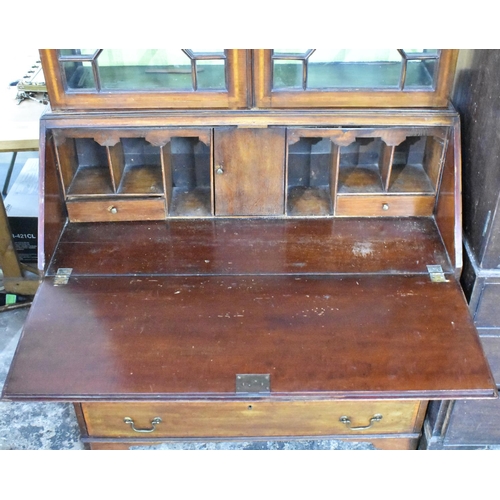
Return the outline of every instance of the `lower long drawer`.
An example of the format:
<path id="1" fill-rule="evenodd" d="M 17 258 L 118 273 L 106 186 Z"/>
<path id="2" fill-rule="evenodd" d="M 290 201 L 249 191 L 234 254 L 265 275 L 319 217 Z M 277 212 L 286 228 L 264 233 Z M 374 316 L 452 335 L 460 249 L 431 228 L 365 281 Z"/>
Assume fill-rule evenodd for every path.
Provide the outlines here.
<path id="1" fill-rule="evenodd" d="M 419 432 L 422 417 L 426 403 L 418 401 L 268 401 L 233 401 L 138 403 L 82 403 L 82 411 L 89 436 L 122 438 L 132 437 L 223 437 L 352 435 Z"/>

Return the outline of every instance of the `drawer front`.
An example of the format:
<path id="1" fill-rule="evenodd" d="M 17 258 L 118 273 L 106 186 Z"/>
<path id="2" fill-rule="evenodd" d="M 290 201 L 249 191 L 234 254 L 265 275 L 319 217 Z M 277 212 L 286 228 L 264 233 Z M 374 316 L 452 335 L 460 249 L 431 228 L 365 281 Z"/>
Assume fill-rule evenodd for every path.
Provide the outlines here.
<path id="1" fill-rule="evenodd" d="M 68 200 L 67 205 L 68 215 L 71 222 L 102 222 L 125 221 L 148 220 L 162 220 L 166 218 L 165 200 L 161 198 L 156 199 L 134 199 L 118 200 L 114 199 L 104 200 Z"/>
<path id="2" fill-rule="evenodd" d="M 419 412 L 420 401 L 397 401 L 393 402 L 365 401 L 356 402 L 342 401 L 300 401 L 286 402 L 256 401 L 249 400 L 236 402 L 175 402 L 153 403 L 95 403 L 81 404 L 89 436 L 100 437 L 215 437 L 350 435 L 392 433 L 409 433 L 414 432 Z M 155 424 L 153 419 L 162 420 Z"/>
<path id="3" fill-rule="evenodd" d="M 335 215 L 342 216 L 380 217 L 405 216 L 431 216 L 433 212 L 435 200 L 434 196 L 426 196 L 422 195 L 414 196 L 409 195 L 401 196 L 385 196 L 377 195 L 369 196 L 363 195 L 359 196 L 353 195 L 338 195 L 336 204 Z"/>
<path id="4" fill-rule="evenodd" d="M 499 307 L 500 301 L 500 283 L 485 283 L 475 315 L 474 319 L 476 327 L 493 327 L 500 328 L 500 311 Z"/>

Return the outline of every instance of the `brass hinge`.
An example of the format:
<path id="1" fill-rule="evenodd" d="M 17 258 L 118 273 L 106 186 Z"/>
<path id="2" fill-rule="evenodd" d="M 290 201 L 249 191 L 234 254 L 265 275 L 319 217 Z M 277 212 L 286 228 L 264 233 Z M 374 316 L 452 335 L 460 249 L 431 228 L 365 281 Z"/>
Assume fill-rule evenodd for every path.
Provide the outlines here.
<path id="1" fill-rule="evenodd" d="M 270 393 L 270 374 L 236 374 L 236 393 Z"/>
<path id="2" fill-rule="evenodd" d="M 427 265 L 427 267 L 430 277 L 431 281 L 437 283 L 441 282 L 445 282 L 449 281 L 446 278 L 442 268 L 440 265 Z"/>
<path id="3" fill-rule="evenodd" d="M 54 278 L 54 286 L 58 286 L 65 285 L 68 283 L 70 276 L 72 272 L 72 268 L 59 268 Z"/>

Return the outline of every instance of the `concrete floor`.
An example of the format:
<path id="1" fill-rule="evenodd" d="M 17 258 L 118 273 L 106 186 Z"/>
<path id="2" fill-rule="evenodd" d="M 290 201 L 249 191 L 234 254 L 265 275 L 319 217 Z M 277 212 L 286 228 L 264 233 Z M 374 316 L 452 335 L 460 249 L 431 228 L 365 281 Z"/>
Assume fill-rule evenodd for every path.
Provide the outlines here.
<path id="1" fill-rule="evenodd" d="M 71 450 L 84 449 L 79 437 L 79 431 L 72 405 L 63 403 L 16 403 L 0 401 L 0 450 Z M 0 313 L 0 391 L 3 387 L 20 335 L 23 324 L 29 309 L 24 308 Z"/>

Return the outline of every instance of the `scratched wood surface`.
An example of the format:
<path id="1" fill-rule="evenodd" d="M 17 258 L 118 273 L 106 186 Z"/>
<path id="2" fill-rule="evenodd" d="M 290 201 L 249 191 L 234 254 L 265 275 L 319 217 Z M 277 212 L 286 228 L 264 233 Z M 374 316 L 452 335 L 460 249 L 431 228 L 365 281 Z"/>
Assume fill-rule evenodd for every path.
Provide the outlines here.
<path id="1" fill-rule="evenodd" d="M 354 218 L 350 219 L 303 219 L 299 220 L 247 219 L 183 220 L 103 223 L 97 224 L 69 224 L 64 231 L 48 273 L 54 275 L 59 267 L 73 267 L 73 274 L 90 275 L 134 274 L 176 274 L 185 275 L 250 274 L 399 273 L 427 273 L 427 264 L 440 264 L 447 273 L 452 270 L 434 221 L 429 218 Z"/>
<path id="2" fill-rule="evenodd" d="M 361 399 L 388 398 L 418 399 L 493 396 L 495 386 L 460 288 L 456 282 L 432 283 L 427 276 L 344 276 L 236 276 L 72 277 L 66 286 L 54 286 L 51 280 L 44 281 L 35 299 L 5 389 L 5 397 L 13 399 L 107 400 L 194 397 L 235 397 L 235 376 L 242 373 L 270 374 L 272 397 L 347 398 Z"/>

